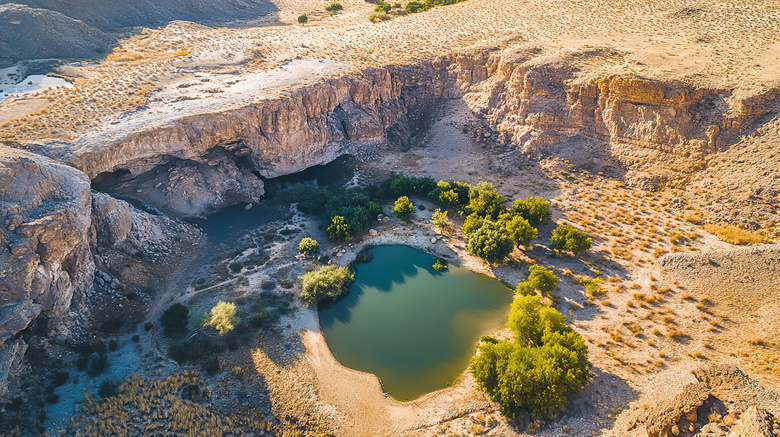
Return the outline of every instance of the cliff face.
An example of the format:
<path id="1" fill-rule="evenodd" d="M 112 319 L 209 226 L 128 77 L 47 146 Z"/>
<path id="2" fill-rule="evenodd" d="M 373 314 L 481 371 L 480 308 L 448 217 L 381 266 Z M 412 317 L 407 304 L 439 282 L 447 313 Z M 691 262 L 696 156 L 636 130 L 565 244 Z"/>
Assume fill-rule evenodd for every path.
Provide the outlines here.
<path id="1" fill-rule="evenodd" d="M 94 268 L 89 247 L 89 236 L 91 203 L 90 182 L 86 175 L 75 169 L 35 154 L 0 147 L 0 243 L 2 247 L 0 253 L 0 382 L 12 371 L 25 347 L 22 340 L 12 338 L 37 318 L 45 322 L 50 331 L 60 327 L 75 293 L 91 285 Z"/>

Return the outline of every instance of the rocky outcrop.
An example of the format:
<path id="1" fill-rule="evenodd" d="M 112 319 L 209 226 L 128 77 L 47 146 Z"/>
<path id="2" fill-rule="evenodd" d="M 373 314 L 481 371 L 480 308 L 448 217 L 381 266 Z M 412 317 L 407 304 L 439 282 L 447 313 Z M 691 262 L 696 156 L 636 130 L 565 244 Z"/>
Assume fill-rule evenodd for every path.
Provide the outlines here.
<path id="1" fill-rule="evenodd" d="M 742 414 L 740 418 L 730 431 L 727 437 L 775 437 L 774 428 L 774 423 L 772 414 L 765 410 L 752 405 Z"/>
<path id="2" fill-rule="evenodd" d="M 24 346 L 10 340 L 36 319 L 44 320 L 48 329 L 53 330 L 61 327 L 74 294 L 91 283 L 94 268 L 89 247 L 89 237 L 91 202 L 90 181 L 82 172 L 44 157 L 26 152 L 0 147 L 0 280 L 0 344 L 7 355 L 3 361 L 9 364 L 17 359 L 10 351 L 24 352 Z"/>

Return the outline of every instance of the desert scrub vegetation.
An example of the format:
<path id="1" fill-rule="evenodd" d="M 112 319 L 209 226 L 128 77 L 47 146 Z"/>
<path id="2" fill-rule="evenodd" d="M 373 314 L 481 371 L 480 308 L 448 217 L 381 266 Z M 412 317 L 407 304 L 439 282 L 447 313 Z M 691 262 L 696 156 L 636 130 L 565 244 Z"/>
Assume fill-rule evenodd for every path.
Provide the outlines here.
<path id="1" fill-rule="evenodd" d="M 466 0 L 426 0 L 422 1 L 412 1 L 408 2 L 404 5 L 398 2 L 391 4 L 380 0 L 375 7 L 373 12 L 369 16 L 369 21 L 384 20 L 396 16 L 423 12 L 437 6 L 444 6 L 462 2 Z"/>
<path id="2" fill-rule="evenodd" d="M 299 295 L 302 301 L 309 305 L 326 300 L 332 300 L 341 296 L 347 292 L 347 288 L 354 278 L 354 273 L 347 268 L 342 268 L 335 265 L 328 265 L 316 270 L 305 273 L 301 278 L 303 285 Z"/>
<path id="3" fill-rule="evenodd" d="M 541 422 L 550 418 L 565 408 L 568 396 L 580 391 L 590 377 L 589 373 L 591 365 L 588 359 L 588 351 L 583 338 L 566 325 L 566 317 L 555 309 L 542 303 L 540 296 L 519 296 L 512 304 L 507 326 L 515 335 L 515 340 L 491 342 L 480 345 L 477 355 L 471 360 L 469 368 L 480 389 L 488 394 L 493 401 L 499 403 L 501 414 L 515 420 L 522 420 L 528 412 Z"/>
<path id="4" fill-rule="evenodd" d="M 111 390 L 101 390 L 105 396 L 98 399 L 91 395 L 85 396 L 80 414 L 71 420 L 64 435 L 98 436 L 115 435 L 202 435 L 212 436 L 228 434 L 233 435 L 263 435 L 277 431 L 276 426 L 264 419 L 264 413 L 247 407 L 240 407 L 231 414 L 219 414 L 211 406 L 211 394 L 205 382 L 193 372 L 188 372 L 157 380 L 144 379 L 136 374 L 121 382 L 112 384 Z"/>
<path id="5" fill-rule="evenodd" d="M 771 242 L 772 240 L 766 237 L 759 232 L 754 232 L 746 230 L 740 227 L 729 225 L 720 225 L 708 224 L 704 226 L 705 230 L 715 235 L 721 240 L 731 244 L 742 245 Z"/>
<path id="6" fill-rule="evenodd" d="M 439 271 L 444 271 L 448 269 L 448 262 L 442 258 L 438 258 L 435 262 L 432 267 L 436 270 Z"/>

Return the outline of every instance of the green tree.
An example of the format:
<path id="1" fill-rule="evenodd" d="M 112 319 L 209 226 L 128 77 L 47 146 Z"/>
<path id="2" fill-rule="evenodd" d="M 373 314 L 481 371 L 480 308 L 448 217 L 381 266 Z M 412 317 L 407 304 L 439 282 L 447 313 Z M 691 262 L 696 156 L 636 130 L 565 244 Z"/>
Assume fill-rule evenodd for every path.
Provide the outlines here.
<path id="1" fill-rule="evenodd" d="M 415 211 L 415 208 L 409 200 L 407 196 L 401 196 L 396 200 L 393 212 L 400 220 L 407 221 Z"/>
<path id="2" fill-rule="evenodd" d="M 452 222 L 448 218 L 448 211 L 441 211 L 440 209 L 436 209 L 433 214 L 432 218 L 432 222 L 443 234 L 450 235 L 454 229 Z"/>
<path id="3" fill-rule="evenodd" d="M 548 295 L 557 288 L 560 279 L 555 275 L 553 271 L 538 265 L 533 265 L 529 267 L 529 274 L 526 281 L 519 283 L 517 289 L 518 294 L 527 295 L 535 294 L 537 290 L 544 296 Z"/>
<path id="4" fill-rule="evenodd" d="M 471 214 L 476 214 L 484 218 L 489 218 L 492 220 L 496 220 L 500 214 L 506 211 L 505 200 L 498 192 L 494 186 L 487 182 L 481 182 L 476 186 L 471 188 L 469 192 L 469 203 L 467 207 L 467 212 Z"/>
<path id="5" fill-rule="evenodd" d="M 572 226 L 566 225 L 560 225 L 553 232 L 550 248 L 557 251 L 568 251 L 575 255 L 591 248 L 592 247 L 591 240 L 584 232 Z"/>
<path id="6" fill-rule="evenodd" d="M 351 235 L 349 226 L 345 222 L 343 216 L 334 216 L 332 219 L 332 223 L 327 227 L 326 232 L 328 239 L 332 241 L 342 241 L 348 239 Z"/>
<path id="7" fill-rule="evenodd" d="M 335 265 L 327 265 L 319 269 L 306 273 L 301 277 L 303 284 L 299 297 L 308 305 L 328 299 L 334 299 L 346 293 L 348 286 L 354 278 L 354 274 L 347 268 L 341 268 Z"/>
<path id="8" fill-rule="evenodd" d="M 298 23 L 304 25 L 308 22 L 308 18 L 306 14 L 300 14 L 297 19 Z"/>
<path id="9" fill-rule="evenodd" d="M 555 309 L 543 304 L 538 296 L 526 296 L 515 299 L 510 312 L 510 319 L 507 326 L 515 332 L 515 341 L 490 342 L 480 346 L 478 354 L 472 359 L 469 367 L 481 390 L 489 394 L 492 400 L 500 403 L 501 414 L 516 420 L 522 419 L 527 412 L 544 421 L 565 408 L 568 395 L 579 392 L 588 380 L 591 365 L 587 358 L 587 348 L 582 337 L 571 330 L 565 323 L 566 318 Z"/>
<path id="10" fill-rule="evenodd" d="M 298 248 L 299 252 L 305 255 L 313 255 L 319 251 L 320 247 L 319 243 L 315 240 L 308 237 L 304 237 L 300 242 Z"/>
<path id="11" fill-rule="evenodd" d="M 521 216 L 524 218 L 533 226 L 552 218 L 549 202 L 540 197 L 529 197 L 524 200 L 516 200 L 512 208 L 512 212 Z"/>
<path id="12" fill-rule="evenodd" d="M 505 222 L 505 225 L 510 238 L 516 247 L 524 246 L 528 246 L 532 240 L 538 238 L 538 233 L 537 229 L 531 226 L 528 221 L 519 215 L 515 215 Z"/>
<path id="13" fill-rule="evenodd" d="M 541 346 L 543 335 L 548 331 L 560 332 L 570 330 L 570 329 L 565 323 L 566 319 L 565 316 L 553 308 L 542 303 L 538 295 L 516 297 L 511 306 L 507 327 L 515 333 L 515 341 L 524 346 Z"/>
<path id="14" fill-rule="evenodd" d="M 211 326 L 218 330 L 221 336 L 233 330 L 235 325 L 240 321 L 236 316 L 236 307 L 235 303 L 229 302 L 219 301 L 206 316 L 203 322 L 203 326 Z"/>
<path id="15" fill-rule="evenodd" d="M 465 235 L 468 237 L 476 231 L 481 228 L 484 222 L 484 219 L 475 213 L 468 216 L 465 220 L 462 226 L 462 229 Z"/>
<path id="16" fill-rule="evenodd" d="M 506 258 L 512 251 L 514 246 L 504 226 L 498 223 L 487 220 L 485 220 L 481 227 L 470 235 L 466 249 L 469 254 L 480 257 L 484 261 L 490 263 L 500 262 Z"/>

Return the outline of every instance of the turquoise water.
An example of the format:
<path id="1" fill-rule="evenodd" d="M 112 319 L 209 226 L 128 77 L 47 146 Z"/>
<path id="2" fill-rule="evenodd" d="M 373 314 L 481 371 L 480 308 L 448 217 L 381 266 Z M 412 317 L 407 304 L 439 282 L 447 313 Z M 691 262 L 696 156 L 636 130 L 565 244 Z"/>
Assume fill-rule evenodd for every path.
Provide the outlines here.
<path id="1" fill-rule="evenodd" d="M 432 268 L 435 257 L 407 246 L 389 245 L 370 249 L 374 257 L 371 262 L 359 265 L 348 296 L 320 312 L 320 324 L 329 348 L 340 363 L 350 368 L 375 374 L 381 381 L 386 392 L 398 400 L 410 400 L 452 384 L 468 364 L 475 351 L 479 337 L 505 325 L 513 292 L 497 280 L 451 264 L 449 270 L 441 273 Z"/>

